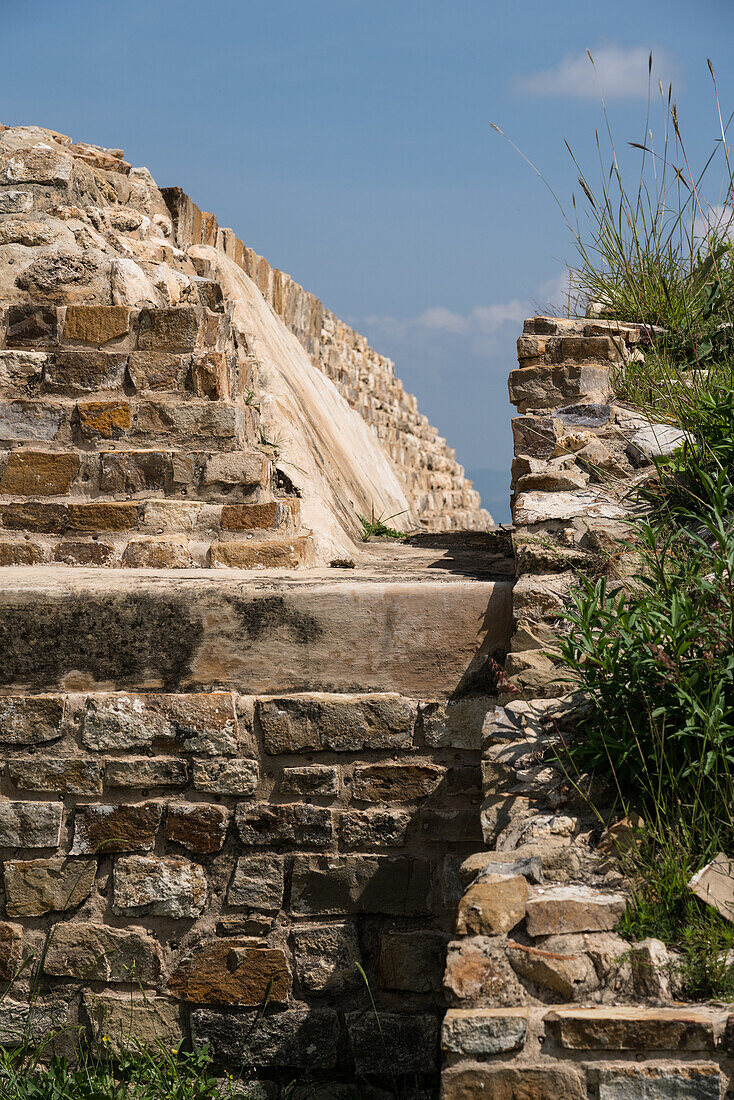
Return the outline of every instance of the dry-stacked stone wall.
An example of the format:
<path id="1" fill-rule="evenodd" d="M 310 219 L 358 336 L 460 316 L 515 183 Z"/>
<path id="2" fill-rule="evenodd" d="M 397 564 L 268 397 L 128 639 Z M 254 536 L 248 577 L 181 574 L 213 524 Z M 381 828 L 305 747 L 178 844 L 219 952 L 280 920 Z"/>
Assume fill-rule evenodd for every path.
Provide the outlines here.
<path id="1" fill-rule="evenodd" d="M 170 188 L 163 191 L 174 221 L 177 246 L 184 250 L 193 245 L 204 244 L 220 249 L 252 278 L 267 301 L 301 342 L 315 365 L 331 379 L 350 405 L 364 417 L 396 464 L 418 516 L 428 530 L 485 529 L 492 519 L 480 506 L 480 499 L 456 458 L 455 451 L 419 411 L 415 397 L 405 391 L 395 373 L 394 362 L 374 351 L 363 337 L 325 308 L 320 300 L 243 243 L 231 229 L 220 228 L 213 214 L 202 212 L 180 188 Z"/>
<path id="2" fill-rule="evenodd" d="M 207 1041 L 219 1064 L 267 1072 L 327 1071 L 333 1079 L 342 1074 L 416 1074 L 428 1082 L 438 1069 L 441 986 L 450 921 L 460 894 L 458 867 L 481 844 L 479 734 L 492 700 L 477 698 L 456 703 L 420 701 L 395 694 L 247 696 L 222 691 L 204 694 L 55 693 L 0 696 L 0 737 L 4 761 L 0 810 L 3 910 L 0 926 L 0 979 L 11 987 L 0 1003 L 0 1037 L 9 1042 L 25 1031 L 81 1024 L 117 1043 L 129 1030 L 138 1039 Z M 363 967 L 381 1013 L 378 1026 L 357 962 Z M 30 994 L 37 965 L 42 973 L 34 998 Z"/>
<path id="3" fill-rule="evenodd" d="M 460 870 L 463 890 L 448 951 L 444 988 L 449 1006 L 443 1025 L 442 1100 L 468 1100 L 478 1096 L 552 1100 L 718 1100 L 728 1088 L 734 1066 L 732 1006 L 680 1004 L 670 957 L 660 941 L 626 942 L 614 930 L 626 907 L 625 884 L 615 855 L 628 827 L 622 821 L 603 832 L 567 773 L 559 741 L 583 723 L 583 709 L 570 699 L 553 657 L 569 591 L 581 571 L 623 577 L 630 567 L 624 542 L 625 518 L 635 506 L 635 486 L 649 477 L 651 456 L 681 440 L 681 433 L 665 425 L 653 425 L 613 397 L 614 373 L 625 360 L 644 353 L 647 330 L 603 321 L 530 318 L 518 343 L 519 367 L 510 374 L 510 396 L 519 413 L 513 421 L 515 452 L 512 470 L 515 560 L 514 631 L 498 706 L 486 716 L 483 731 L 483 852 L 469 857 Z"/>

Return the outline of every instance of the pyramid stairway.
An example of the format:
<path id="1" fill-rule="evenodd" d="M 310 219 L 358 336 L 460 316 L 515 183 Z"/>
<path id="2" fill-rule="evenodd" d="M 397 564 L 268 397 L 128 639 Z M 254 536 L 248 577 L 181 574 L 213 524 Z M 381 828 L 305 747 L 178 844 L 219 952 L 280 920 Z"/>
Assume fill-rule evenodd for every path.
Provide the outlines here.
<path id="1" fill-rule="evenodd" d="M 159 568 L 297 566 L 308 560 L 310 536 L 299 532 L 299 499 L 280 488 L 272 453 L 261 443 L 258 408 L 253 402 L 253 359 L 233 335 L 217 284 L 202 278 L 193 283 L 200 300 L 194 303 L 167 308 L 130 310 L 120 306 L 37 303 L 0 307 L 0 565 L 62 564 Z"/>

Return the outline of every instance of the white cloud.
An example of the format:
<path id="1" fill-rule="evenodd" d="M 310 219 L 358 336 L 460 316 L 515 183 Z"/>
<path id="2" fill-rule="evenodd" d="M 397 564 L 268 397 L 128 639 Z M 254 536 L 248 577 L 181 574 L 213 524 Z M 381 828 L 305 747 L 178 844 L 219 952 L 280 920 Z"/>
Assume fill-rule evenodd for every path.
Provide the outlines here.
<path id="1" fill-rule="evenodd" d="M 513 89 L 524 94 L 538 96 L 560 96 L 598 99 L 600 86 L 605 100 L 646 98 L 648 91 L 648 69 L 650 50 L 647 46 L 628 47 L 609 45 L 591 51 L 594 62 L 593 66 L 587 52 L 567 54 L 555 67 L 532 74 L 516 76 L 513 81 Z M 669 83 L 679 81 L 680 67 L 675 58 L 662 48 L 652 49 L 653 59 L 652 79 L 654 91 L 659 79 L 666 89 Z"/>
<path id="2" fill-rule="evenodd" d="M 384 333 L 394 340 L 413 343 L 441 337 L 452 337 L 467 341 L 474 351 L 480 354 L 494 345 L 494 339 L 503 327 L 509 323 L 516 325 L 526 317 L 530 308 L 528 302 L 517 299 L 507 302 L 475 307 L 467 313 L 460 313 L 441 306 L 430 307 L 416 317 L 403 319 L 387 316 L 371 316 L 360 319 L 357 324 L 369 328 L 370 332 Z"/>

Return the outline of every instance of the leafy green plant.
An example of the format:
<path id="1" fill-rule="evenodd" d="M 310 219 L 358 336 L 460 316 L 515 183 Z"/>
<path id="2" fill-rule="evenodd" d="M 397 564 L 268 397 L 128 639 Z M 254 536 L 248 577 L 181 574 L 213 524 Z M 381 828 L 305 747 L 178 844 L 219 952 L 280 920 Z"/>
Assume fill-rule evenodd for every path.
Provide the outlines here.
<path id="1" fill-rule="evenodd" d="M 398 513 L 384 518 L 384 512 L 376 516 L 373 504 L 370 519 L 358 514 L 358 518 L 363 528 L 362 541 L 367 541 L 372 537 L 379 537 L 392 539 L 403 540 L 409 537 L 407 533 L 388 526 L 389 521 L 405 513 Z"/>

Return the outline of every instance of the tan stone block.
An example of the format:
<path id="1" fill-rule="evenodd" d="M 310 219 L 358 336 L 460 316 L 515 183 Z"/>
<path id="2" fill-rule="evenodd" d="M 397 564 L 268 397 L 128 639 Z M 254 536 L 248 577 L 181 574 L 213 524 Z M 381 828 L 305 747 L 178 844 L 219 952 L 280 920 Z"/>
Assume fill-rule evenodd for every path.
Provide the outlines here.
<path id="1" fill-rule="evenodd" d="M 497 938 L 481 937 L 472 937 L 449 943 L 444 980 L 444 988 L 452 1003 L 482 1003 L 502 1007 L 518 1006 L 528 1002 L 529 996 L 511 967 L 506 957 L 504 941 Z"/>
<path id="2" fill-rule="evenodd" d="M 94 884 L 97 867 L 96 860 L 53 858 L 29 860 L 9 860 L 4 862 L 3 871 L 7 914 L 11 916 L 32 917 L 42 916 L 49 912 L 61 912 L 76 908 L 89 896 Z"/>
<path id="3" fill-rule="evenodd" d="M 32 386 L 41 380 L 44 365 L 47 360 L 47 354 L 39 351 L 10 349 L 0 351 L 0 387 L 12 389 Z"/>
<path id="4" fill-rule="evenodd" d="M 142 931 L 117 929 L 94 922 L 78 921 L 56 923 L 49 934 L 43 966 L 44 973 L 54 977 L 69 977 L 84 981 L 156 985 L 160 979 L 162 967 L 162 953 L 157 941 Z"/>
<path id="5" fill-rule="evenodd" d="M 202 913 L 208 897 L 208 885 L 205 870 L 200 866 L 182 857 L 161 857 L 153 855 L 129 855 L 116 858 L 114 872 L 113 913 L 124 916 L 160 916 L 175 919 L 194 919 Z"/>
<path id="6" fill-rule="evenodd" d="M 455 1054 L 487 1056 L 523 1049 L 527 1035 L 529 1014 L 527 1009 L 519 1008 L 449 1009 L 444 1018 L 442 1032 L 442 1049 Z"/>
<path id="7" fill-rule="evenodd" d="M 441 1100 L 476 1100 L 480 1095 L 492 1100 L 586 1100 L 587 1094 L 583 1071 L 576 1067 L 547 1064 L 542 1065 L 474 1064 L 447 1068 L 442 1075 Z"/>
<path id="8" fill-rule="evenodd" d="M 102 768 L 98 759 L 81 756 L 23 759 L 17 758 L 9 760 L 7 766 L 8 775 L 17 788 L 24 791 L 50 791 L 60 795 L 71 794 L 89 795 L 102 793 Z"/>
<path id="9" fill-rule="evenodd" d="M 247 530 L 256 529 L 275 530 L 292 524 L 298 509 L 297 502 L 272 501 L 259 504 L 224 505 L 221 514 L 221 527 L 226 530 Z"/>
<path id="10" fill-rule="evenodd" d="M 287 958 L 281 949 L 253 947 L 251 941 L 226 939 L 206 941 L 179 962 L 168 982 L 168 988 L 171 993 L 190 1003 L 238 1004 L 256 1006 L 264 1003 L 267 996 L 272 1003 L 283 1003 L 287 1000 L 292 980 Z"/>
<path id="11" fill-rule="evenodd" d="M 585 953 L 564 953 L 526 946 L 510 940 L 507 946 L 508 958 L 516 973 L 540 986 L 554 991 L 568 1001 L 574 1000 L 574 994 L 580 985 L 593 979 L 595 973 L 590 960 Z"/>
<path id="12" fill-rule="evenodd" d="M 98 541 L 78 539 L 80 540 L 65 540 L 58 543 L 54 551 L 54 560 L 66 564 L 88 566 L 104 566 L 109 564 L 114 552 L 114 548 L 111 544 Z"/>
<path id="13" fill-rule="evenodd" d="M 68 528 L 73 531 L 88 532 L 129 530 L 137 525 L 139 510 L 138 504 L 134 502 L 94 502 L 90 503 L 69 504 L 68 509 Z"/>
<path id="14" fill-rule="evenodd" d="M 30 542 L 12 542 L 0 540 L 0 566 L 26 566 L 38 564 L 45 560 L 44 549 Z"/>
<path id="15" fill-rule="evenodd" d="M 188 307 L 175 307 L 160 309 L 145 309 L 141 311 L 139 319 L 139 328 L 138 347 L 142 350 L 189 350 L 195 347 L 199 336 L 201 311 Z"/>
<path id="16" fill-rule="evenodd" d="M 183 1039 L 183 1031 L 180 1015 L 180 1006 L 176 1003 L 161 997 L 134 993 L 121 995 L 83 991 L 83 1002 L 86 1014 L 91 1026 L 93 1037 L 100 1044 L 104 1038 L 104 1049 L 113 1053 L 128 1053 L 134 1044 L 151 1049 L 163 1048 L 168 1051 L 178 1047 Z"/>
<path id="17" fill-rule="evenodd" d="M 734 921 L 734 863 L 721 851 L 714 859 L 692 877 L 688 885 L 690 890 L 699 898 L 707 904 L 713 907 L 729 921 Z"/>
<path id="18" fill-rule="evenodd" d="M 62 338 L 67 341 L 74 341 L 98 345 L 102 345 L 127 334 L 129 330 L 129 310 L 122 306 L 83 305 L 79 306 L 69 305 L 67 309 Z"/>
<path id="19" fill-rule="evenodd" d="M 31 502 L 6 504 L 2 506 L 2 521 L 5 527 L 12 530 L 23 530 L 50 533 L 61 533 L 66 525 L 67 515 L 67 509 L 65 505 Z"/>
<path id="20" fill-rule="evenodd" d="M 264 568 L 295 568 L 304 563 L 310 551 L 311 543 L 309 536 L 302 536 L 287 540 L 270 541 L 224 542 L 212 543 L 209 553 L 211 567 L 224 567 L 245 569 Z"/>
<path id="21" fill-rule="evenodd" d="M 121 564 L 128 568 L 150 568 L 159 569 L 190 568 L 194 563 L 186 541 L 171 539 L 137 538 L 130 541 L 123 552 Z"/>
<path id="22" fill-rule="evenodd" d="M 43 496 L 64 495 L 68 492 L 80 466 L 80 455 L 73 453 L 65 453 L 22 451 L 14 451 L 10 455 L 0 482 L 0 493 L 8 495 L 31 496 Z"/>
<path id="23" fill-rule="evenodd" d="M 660 1050 L 675 1051 L 710 1050 L 715 1048 L 715 1014 L 706 1009 L 686 1008 L 668 1008 L 664 1009 L 609 1007 L 608 1008 L 560 1009 L 548 1013 L 545 1018 L 547 1030 L 554 1040 L 567 1050 L 619 1050 L 646 1051 Z M 723 1018 L 727 1017 L 725 1012 L 718 1014 Z"/>
<path id="24" fill-rule="evenodd" d="M 73 395 L 104 390 L 117 390 L 122 389 L 127 358 L 125 354 L 78 349 L 80 350 L 59 350 L 50 355 L 44 370 L 43 385 L 44 392 Z"/>
<path id="25" fill-rule="evenodd" d="M 422 799 L 433 793 L 446 775 L 446 768 L 433 764 L 374 764 L 370 765 L 357 765 L 354 772 L 352 792 L 354 798 L 370 802 L 408 802 Z"/>
<path id="26" fill-rule="evenodd" d="M 0 980 L 11 982 L 16 978 L 21 967 L 23 934 L 22 927 L 3 921 L 0 925 Z"/>
<path id="27" fill-rule="evenodd" d="M 204 472 L 204 485 L 208 486 L 218 484 L 255 486 L 265 484 L 269 475 L 269 460 L 264 454 L 243 452 L 216 453 L 210 456 L 207 461 Z"/>
<path id="28" fill-rule="evenodd" d="M 525 917 L 526 905 L 530 891 L 524 875 L 489 874 L 471 886 L 461 899 L 456 919 L 456 935 L 478 934 L 486 935 L 507 933 Z"/>
<path id="29" fill-rule="evenodd" d="M 192 357 L 173 352 L 151 351 L 137 351 L 130 354 L 128 362 L 129 373 L 136 390 L 141 391 L 172 392 L 182 390 Z"/>
<path id="30" fill-rule="evenodd" d="M 65 697 L 60 695 L 5 695 L 0 697 L 0 743 L 7 745 L 34 745 L 58 740 L 62 735 L 62 726 L 65 708 Z"/>
<path id="31" fill-rule="evenodd" d="M 197 396 L 214 400 L 226 400 L 229 396 L 228 364 L 225 354 L 220 351 L 209 351 L 203 354 L 195 356 L 191 368 L 191 387 Z"/>
<path id="32" fill-rule="evenodd" d="M 122 401 L 98 402 L 78 402 L 76 406 L 81 434 L 85 439 L 106 438 L 110 439 L 119 438 L 131 428 L 131 415 L 129 403 Z"/>
<path id="33" fill-rule="evenodd" d="M 527 903 L 527 931 L 531 937 L 589 931 L 605 931 L 613 929 L 624 914 L 627 902 L 622 895 L 601 893 L 590 888 L 581 886 L 560 886 L 544 888 L 540 886 Z"/>
<path id="34" fill-rule="evenodd" d="M 159 532 L 173 530 L 193 530 L 204 506 L 201 502 L 194 502 L 171 500 L 155 500 L 146 503 L 143 508 L 141 525 L 148 529 L 155 529 Z"/>

